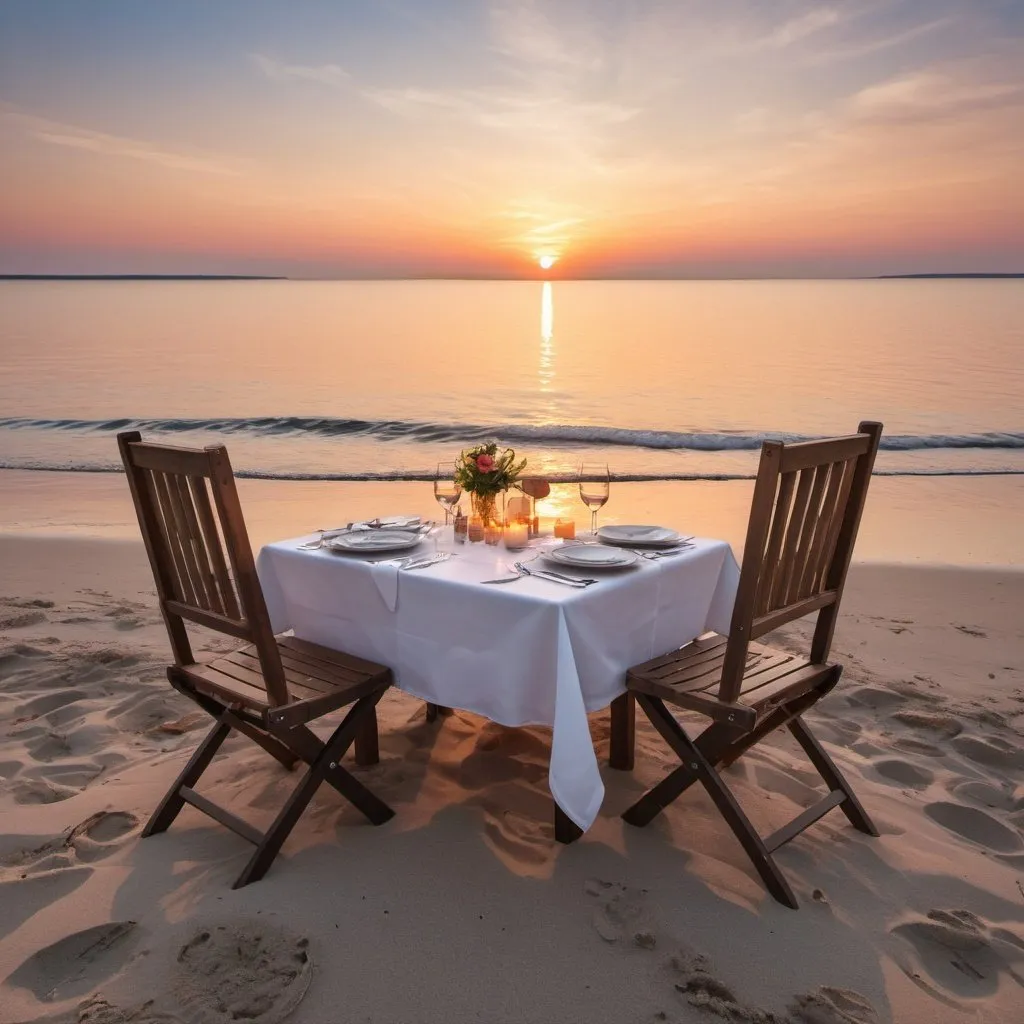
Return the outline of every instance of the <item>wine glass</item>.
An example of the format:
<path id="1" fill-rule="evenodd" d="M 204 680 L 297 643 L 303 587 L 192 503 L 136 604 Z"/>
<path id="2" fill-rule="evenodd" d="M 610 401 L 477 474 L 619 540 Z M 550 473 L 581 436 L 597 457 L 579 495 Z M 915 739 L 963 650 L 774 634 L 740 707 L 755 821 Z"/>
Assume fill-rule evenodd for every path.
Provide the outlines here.
<path id="1" fill-rule="evenodd" d="M 607 464 L 593 464 L 583 463 L 580 468 L 578 475 L 579 487 L 581 500 L 591 511 L 591 531 L 596 537 L 597 529 L 597 511 L 608 501 L 610 494 L 610 474 Z"/>
<path id="2" fill-rule="evenodd" d="M 454 480 L 454 471 L 451 465 L 447 463 L 438 463 L 434 478 L 434 495 L 436 500 L 445 509 L 445 523 L 448 524 L 452 511 L 460 500 L 462 491 L 461 486 Z"/>

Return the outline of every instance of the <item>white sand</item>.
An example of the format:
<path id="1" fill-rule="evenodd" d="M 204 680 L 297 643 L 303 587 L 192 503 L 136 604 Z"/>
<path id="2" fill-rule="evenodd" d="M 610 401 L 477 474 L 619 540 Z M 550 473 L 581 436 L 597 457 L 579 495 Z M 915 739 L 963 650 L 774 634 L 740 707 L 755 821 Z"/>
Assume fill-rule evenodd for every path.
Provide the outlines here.
<path id="1" fill-rule="evenodd" d="M 273 1022 L 289 1012 L 294 1024 L 341 1022 L 615 1022 L 776 1021 L 1022 1024 L 1024 1002 L 1024 573 L 859 566 L 852 575 L 834 651 L 847 667 L 841 686 L 809 717 L 884 832 L 879 840 L 860 835 L 835 811 L 778 854 L 803 906 L 793 913 L 768 897 L 738 845 L 703 793 L 693 789 L 645 831 L 626 826 L 617 815 L 673 764 L 667 748 L 643 726 L 633 775 L 605 770 L 607 800 L 595 828 L 571 848 L 553 843 L 544 730 L 505 730 L 462 712 L 427 726 L 421 703 L 393 691 L 381 706 L 381 765 L 359 771 L 398 814 L 377 830 L 324 786 L 265 879 L 236 893 L 228 887 L 248 855 L 248 845 L 188 807 L 163 836 L 138 840 L 142 824 L 200 737 L 202 718 L 165 683 L 167 648 L 141 546 L 135 543 L 7 538 L 0 546 L 0 1020 Z M 810 801 L 815 776 L 790 740 L 780 736 L 727 771 L 738 797 L 765 833 Z M 269 821 L 294 779 L 251 743 L 237 739 L 199 785 L 259 825 Z M 607 717 L 596 714 L 592 724 L 600 754 L 607 759 Z M 781 640 L 795 644 L 806 631 L 801 623 Z"/>

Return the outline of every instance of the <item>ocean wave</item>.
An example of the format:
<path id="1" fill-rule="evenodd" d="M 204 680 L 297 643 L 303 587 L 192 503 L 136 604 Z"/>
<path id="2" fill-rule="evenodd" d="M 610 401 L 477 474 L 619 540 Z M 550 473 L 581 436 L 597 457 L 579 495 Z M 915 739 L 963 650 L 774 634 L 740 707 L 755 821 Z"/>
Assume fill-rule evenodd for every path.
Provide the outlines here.
<path id="1" fill-rule="evenodd" d="M 789 443 L 816 439 L 817 435 L 765 432 L 720 431 L 671 431 L 570 424 L 514 424 L 492 425 L 321 417 L 185 418 L 56 419 L 18 417 L 0 418 L 0 429 L 100 433 L 134 430 L 154 434 L 206 433 L 263 437 L 308 437 L 321 439 L 363 437 L 386 441 L 466 443 L 493 437 L 506 444 L 543 444 L 551 447 L 616 446 L 656 450 L 676 450 L 709 452 L 758 450 L 765 440 L 779 440 Z M 956 449 L 1024 450 L 1024 432 L 991 432 L 956 434 L 882 435 L 881 450 L 902 451 Z"/>
<path id="2" fill-rule="evenodd" d="M 282 471 L 236 468 L 233 473 L 236 478 L 274 481 L 367 482 L 432 482 L 436 476 L 433 470 L 412 470 L 329 472 Z M 612 472 L 611 479 L 616 482 L 656 482 L 739 481 L 756 479 L 755 473 L 729 472 L 626 472 Z M 105 462 L 59 463 L 34 460 L 0 459 L 0 470 L 103 474 L 124 472 L 119 463 Z M 882 477 L 979 477 L 1024 475 L 1024 469 L 943 469 L 880 469 L 876 467 L 872 475 Z M 576 472 L 556 473 L 545 474 L 550 483 L 575 483 L 578 478 Z"/>

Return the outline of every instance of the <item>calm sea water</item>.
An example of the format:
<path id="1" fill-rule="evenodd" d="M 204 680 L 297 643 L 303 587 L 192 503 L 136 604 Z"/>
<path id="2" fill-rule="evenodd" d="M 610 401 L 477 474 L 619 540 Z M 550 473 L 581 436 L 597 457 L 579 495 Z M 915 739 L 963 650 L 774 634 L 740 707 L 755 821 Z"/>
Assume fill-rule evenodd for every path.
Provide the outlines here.
<path id="1" fill-rule="evenodd" d="M 98 472 L 116 467 L 115 431 L 133 426 L 177 444 L 227 442 L 236 470 L 256 476 L 337 479 L 425 477 L 467 443 L 492 435 L 521 451 L 537 471 L 571 475 L 580 461 L 606 460 L 617 477 L 654 478 L 749 477 L 765 436 L 815 436 L 852 431 L 860 419 L 882 419 L 887 439 L 877 467 L 882 474 L 1024 474 L 1024 281 L 908 281 L 768 282 L 0 282 L 0 468 L 56 468 Z"/>

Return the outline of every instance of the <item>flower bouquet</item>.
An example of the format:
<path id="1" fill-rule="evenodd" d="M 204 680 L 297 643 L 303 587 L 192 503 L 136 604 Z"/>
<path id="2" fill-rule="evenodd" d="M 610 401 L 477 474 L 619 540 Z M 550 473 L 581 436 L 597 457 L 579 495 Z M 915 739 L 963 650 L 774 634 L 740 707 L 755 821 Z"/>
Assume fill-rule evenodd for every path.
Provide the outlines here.
<path id="1" fill-rule="evenodd" d="M 489 441 L 462 451 L 455 464 L 455 482 L 471 495 L 475 514 L 480 516 L 486 524 L 497 521 L 496 500 L 498 495 L 506 491 L 515 484 L 526 463 L 525 459 L 517 461 L 515 451 L 509 448 L 500 451 L 497 441 Z"/>

